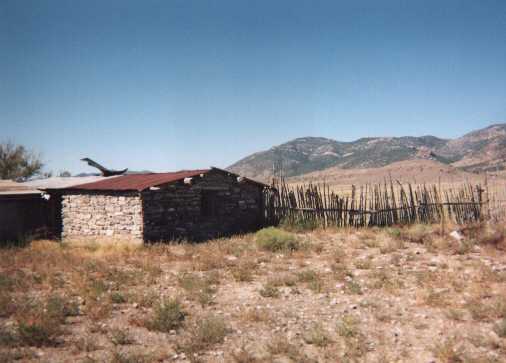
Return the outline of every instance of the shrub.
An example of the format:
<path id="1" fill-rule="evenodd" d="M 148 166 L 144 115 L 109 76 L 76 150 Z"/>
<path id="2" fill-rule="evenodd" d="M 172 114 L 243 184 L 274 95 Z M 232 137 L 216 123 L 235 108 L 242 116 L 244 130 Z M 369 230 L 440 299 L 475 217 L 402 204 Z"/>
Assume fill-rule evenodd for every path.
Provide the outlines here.
<path id="1" fill-rule="evenodd" d="M 501 321 L 494 326 L 494 331 L 498 336 L 502 338 L 506 338 L 506 318 L 503 318 Z"/>
<path id="2" fill-rule="evenodd" d="M 455 338 L 449 338 L 444 341 L 436 343 L 432 350 L 436 358 L 437 358 L 442 362 L 449 363 L 458 362 L 462 362 L 466 361 L 463 356 L 462 350 L 457 344 Z"/>
<path id="3" fill-rule="evenodd" d="M 112 305 L 109 297 L 95 300 L 89 300 L 86 305 L 86 315 L 94 321 L 102 320 L 109 317 L 112 311 Z"/>
<path id="4" fill-rule="evenodd" d="M 273 252 L 279 252 L 284 251 L 289 252 L 298 250 L 300 247 L 300 243 L 296 236 L 293 234 L 273 227 L 269 227 L 261 230 L 256 233 L 256 242 L 259 247 L 265 250 Z"/>
<path id="5" fill-rule="evenodd" d="M 481 299 L 473 298 L 466 302 L 465 306 L 470 313 L 473 320 L 480 321 L 490 321 L 494 314 L 493 307 L 489 305 L 484 303 Z"/>
<path id="6" fill-rule="evenodd" d="M 424 299 L 425 303 L 429 306 L 436 307 L 442 307 L 446 306 L 449 302 L 450 301 L 447 290 L 435 290 L 434 288 L 430 287 L 429 287 L 427 291 Z"/>
<path id="7" fill-rule="evenodd" d="M 202 306 L 210 305 L 214 300 L 214 295 L 217 289 L 212 286 L 212 279 L 208 278 L 202 278 L 195 274 L 186 273 L 179 276 L 179 285 L 188 292 L 188 296 L 190 299 L 198 301 Z"/>
<path id="8" fill-rule="evenodd" d="M 458 245 L 455 252 L 456 254 L 463 255 L 470 253 L 473 249 L 474 246 L 476 242 L 474 240 L 468 239 L 463 239 Z"/>
<path id="9" fill-rule="evenodd" d="M 359 327 L 360 321 L 356 318 L 351 315 L 345 315 L 342 319 L 337 326 L 337 333 L 345 339 L 345 356 L 349 358 L 353 361 L 363 361 L 356 359 L 361 357 L 366 354 L 367 350 L 367 343 L 365 335 L 361 332 Z"/>
<path id="10" fill-rule="evenodd" d="M 6 291 L 0 291 L 0 317 L 7 317 L 14 313 L 16 309 L 15 307 L 15 303 L 11 295 Z"/>
<path id="11" fill-rule="evenodd" d="M 358 336 L 359 332 L 359 322 L 356 318 L 351 315 L 344 315 L 340 322 L 338 323 L 337 327 L 337 331 L 340 336 L 347 338 L 354 337 Z"/>
<path id="12" fill-rule="evenodd" d="M 387 240 L 380 244 L 380 253 L 385 254 L 391 253 L 397 251 L 398 249 L 402 249 L 406 247 L 403 240 L 399 239 L 390 239 L 392 240 Z"/>
<path id="13" fill-rule="evenodd" d="M 186 314 L 183 310 L 178 300 L 174 299 L 169 299 L 161 301 L 155 308 L 152 318 L 146 321 L 146 327 L 151 330 L 154 330 L 164 332 L 169 332 L 172 330 L 178 329 L 182 324 L 185 318 Z"/>
<path id="14" fill-rule="evenodd" d="M 401 237 L 411 242 L 418 243 L 423 243 L 426 238 L 430 234 L 430 230 L 426 225 L 420 224 L 416 224 L 407 228 L 400 233 L 398 237 Z"/>
<path id="15" fill-rule="evenodd" d="M 241 263 L 237 266 L 230 270 L 235 280 L 239 282 L 251 282 L 253 279 L 253 272 L 256 268 L 256 264 L 253 262 L 248 261 L 248 262 Z"/>
<path id="16" fill-rule="evenodd" d="M 298 273 L 297 274 L 298 280 L 301 282 L 311 282 L 318 279 L 319 277 L 317 273 L 313 270 L 306 270 Z"/>
<path id="17" fill-rule="evenodd" d="M 506 239 L 506 231 L 504 227 L 497 225 L 495 226 L 477 225 L 469 227 L 466 231 L 470 238 L 475 239 L 477 244 L 482 245 L 488 245 L 493 246 L 500 249 L 504 249 L 505 246 L 504 243 Z"/>
<path id="18" fill-rule="evenodd" d="M 223 342 L 228 330 L 224 321 L 221 317 L 210 315 L 198 320 L 190 330 L 190 334 L 179 348 L 185 352 L 190 359 L 198 352 L 203 350 L 215 344 L 218 344 Z"/>
<path id="19" fill-rule="evenodd" d="M 347 294 L 363 295 L 362 289 L 359 283 L 351 279 L 351 280 L 345 282 L 345 283 L 344 289 Z"/>
<path id="20" fill-rule="evenodd" d="M 299 281 L 307 283 L 308 288 L 312 290 L 317 293 L 322 292 L 323 288 L 324 287 L 323 282 L 319 274 L 316 272 L 312 270 L 304 270 L 306 271 L 302 271 L 297 274 L 298 278 Z"/>
<path id="21" fill-rule="evenodd" d="M 280 293 L 278 287 L 273 284 L 268 282 L 268 283 L 263 286 L 263 287 L 259 292 L 262 297 L 266 297 L 275 298 L 279 297 Z"/>
<path id="22" fill-rule="evenodd" d="M 63 334 L 63 330 L 61 326 L 65 320 L 65 316 L 70 315 L 72 312 L 65 307 L 64 299 L 54 296 L 49 298 L 45 304 L 38 302 L 30 302 L 21 308 L 17 315 L 17 334 L 19 339 L 22 344 L 39 347 L 47 345 L 49 346 L 56 345 L 56 340 Z"/>
<path id="23" fill-rule="evenodd" d="M 14 332 L 13 332 L 5 326 L 3 325 L 4 324 L 0 325 L 0 346 L 7 347 L 16 345 L 16 344 L 18 340 Z"/>
<path id="24" fill-rule="evenodd" d="M 111 301 L 115 304 L 117 304 L 126 303 L 127 301 L 126 297 L 121 293 L 119 292 L 113 292 L 111 295 Z"/>
<path id="25" fill-rule="evenodd" d="M 90 334 L 85 334 L 85 335 L 77 339 L 74 343 L 75 348 L 79 351 L 84 352 L 92 352 L 100 349 L 101 348 L 96 339 Z"/>
<path id="26" fill-rule="evenodd" d="M 393 238 L 400 238 L 401 236 L 401 230 L 398 228 L 392 227 L 390 227 L 386 229 L 386 233 Z"/>
<path id="27" fill-rule="evenodd" d="M 295 286 L 297 283 L 298 279 L 295 275 L 289 274 L 282 274 L 271 278 L 268 280 L 267 284 L 277 287 L 285 286 L 290 287 Z"/>
<path id="28" fill-rule="evenodd" d="M 310 231 L 315 230 L 318 226 L 317 222 L 314 220 L 305 220 L 289 218 L 285 218 L 281 221 L 280 226 L 282 228 L 290 231 L 299 232 Z"/>
<path id="29" fill-rule="evenodd" d="M 46 308 L 48 313 L 59 316 L 63 317 L 70 316 L 79 316 L 79 304 L 75 301 L 71 301 L 61 296 L 57 295 L 53 295 L 48 299 Z"/>
<path id="30" fill-rule="evenodd" d="M 295 344 L 290 343 L 286 337 L 282 336 L 275 336 L 270 342 L 267 347 L 270 353 L 274 355 L 283 355 L 289 358 L 291 361 L 303 363 L 312 362 Z"/>
<path id="31" fill-rule="evenodd" d="M 253 308 L 245 311 L 242 316 L 242 319 L 248 322 L 267 322 L 272 320 L 272 317 L 270 313 L 267 309 L 261 308 Z"/>
<path id="32" fill-rule="evenodd" d="M 55 338 L 61 335 L 62 333 L 60 326 L 55 324 L 47 319 L 42 318 L 37 321 L 22 321 L 18 322 L 18 336 L 21 343 L 31 346 L 36 346 L 36 347 L 56 345 Z"/>
<path id="33" fill-rule="evenodd" d="M 372 268 L 372 263 L 370 259 L 362 258 L 361 259 L 357 259 L 354 264 L 357 269 L 367 270 Z"/>
<path id="34" fill-rule="evenodd" d="M 208 316 L 203 319 L 198 321 L 196 327 L 194 331 L 194 338 L 206 347 L 213 344 L 222 343 L 227 332 L 227 329 L 224 321 L 221 317 L 213 316 Z"/>
<path id="35" fill-rule="evenodd" d="M 147 355 L 140 353 L 123 352 L 115 351 L 112 356 L 111 363 L 146 363 L 151 362 L 154 360 L 148 355 Z"/>
<path id="36" fill-rule="evenodd" d="M 110 331 L 111 335 L 111 342 L 115 345 L 126 345 L 133 344 L 134 340 L 130 337 L 129 332 L 122 329 L 114 329 Z"/>
<path id="37" fill-rule="evenodd" d="M 331 341 L 327 333 L 320 324 L 315 324 L 307 331 L 303 334 L 303 338 L 306 343 L 314 345 L 320 347 L 324 347 L 328 345 Z"/>

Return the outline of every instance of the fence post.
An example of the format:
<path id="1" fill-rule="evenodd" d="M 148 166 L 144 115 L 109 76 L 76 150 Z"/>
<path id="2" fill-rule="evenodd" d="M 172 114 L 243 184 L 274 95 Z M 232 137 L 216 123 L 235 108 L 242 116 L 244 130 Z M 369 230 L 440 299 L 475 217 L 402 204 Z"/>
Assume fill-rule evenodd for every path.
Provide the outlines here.
<path id="1" fill-rule="evenodd" d="M 485 200 L 487 211 L 486 220 L 489 221 L 491 220 L 490 200 L 489 194 L 488 177 L 488 173 L 489 172 L 485 171 L 485 190 L 486 202 Z"/>

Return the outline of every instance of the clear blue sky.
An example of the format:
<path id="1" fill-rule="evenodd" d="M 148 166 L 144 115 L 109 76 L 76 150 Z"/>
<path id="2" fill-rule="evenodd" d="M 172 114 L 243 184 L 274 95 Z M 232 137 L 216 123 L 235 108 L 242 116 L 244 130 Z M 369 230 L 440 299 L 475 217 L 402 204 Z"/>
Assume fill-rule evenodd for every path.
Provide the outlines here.
<path id="1" fill-rule="evenodd" d="M 366 136 L 436 135 L 442 137 L 454 137 L 496 122 L 506 122 L 506 0 L 457 0 L 283 1 L 202 0 L 116 1 L 0 0 L 0 140 L 12 140 L 41 152 L 50 170 L 92 171 L 78 159 L 87 155 L 114 168 L 148 169 L 156 171 L 227 165 L 251 153 L 302 136 L 322 136 L 347 141 Z"/>

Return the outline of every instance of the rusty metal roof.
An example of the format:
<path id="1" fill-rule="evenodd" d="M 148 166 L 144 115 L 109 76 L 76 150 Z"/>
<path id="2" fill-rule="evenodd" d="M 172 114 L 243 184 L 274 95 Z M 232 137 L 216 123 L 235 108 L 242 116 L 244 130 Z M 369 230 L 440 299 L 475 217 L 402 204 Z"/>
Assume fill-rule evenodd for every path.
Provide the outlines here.
<path id="1" fill-rule="evenodd" d="M 179 181 L 185 178 L 198 176 L 198 175 L 207 173 L 210 169 L 204 169 L 200 170 L 184 170 L 176 172 L 160 173 L 134 174 L 130 174 L 113 177 L 90 183 L 76 185 L 66 188 L 68 190 L 113 191 L 142 191 L 151 187 L 155 187 L 164 184 Z"/>

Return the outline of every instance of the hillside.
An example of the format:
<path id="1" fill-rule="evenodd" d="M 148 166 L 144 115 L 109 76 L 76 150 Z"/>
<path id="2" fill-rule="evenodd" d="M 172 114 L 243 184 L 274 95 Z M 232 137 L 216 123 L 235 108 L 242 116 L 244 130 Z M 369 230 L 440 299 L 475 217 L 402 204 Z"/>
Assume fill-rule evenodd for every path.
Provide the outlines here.
<path id="1" fill-rule="evenodd" d="M 375 168 L 344 169 L 337 167 L 332 167 L 321 171 L 317 171 L 299 176 L 289 178 L 290 183 L 297 183 L 301 182 L 305 183 L 313 181 L 321 181 L 325 180 L 329 185 L 363 185 L 369 183 L 380 183 L 391 178 L 400 182 L 423 183 L 432 183 L 440 181 L 446 183 L 469 181 L 478 183 L 483 182 L 483 177 L 479 175 L 467 172 L 434 160 L 421 160 L 406 160 L 392 163 L 386 166 Z"/>
<path id="2" fill-rule="evenodd" d="M 250 177 L 265 180 L 273 176 L 273 169 L 282 170 L 284 175 L 288 177 L 300 175 L 333 167 L 341 169 L 361 169 L 386 166 L 399 161 L 424 159 L 435 160 L 467 171 L 476 172 L 487 170 L 500 170 L 504 169 L 506 158 L 506 124 L 497 124 L 481 130 L 474 131 L 456 139 L 450 140 L 443 139 L 432 136 L 412 137 L 398 137 L 362 138 L 352 142 L 343 142 L 321 137 L 305 137 L 296 139 L 272 148 L 266 151 L 258 152 L 240 160 L 227 168 L 232 171 Z"/>
<path id="3" fill-rule="evenodd" d="M 455 140 L 451 140 L 442 148 L 437 152 L 441 155 L 456 160 L 453 164 L 456 167 L 471 171 L 489 171 L 504 170 L 506 163 L 506 124 L 496 124 L 483 129 L 471 132 Z"/>

